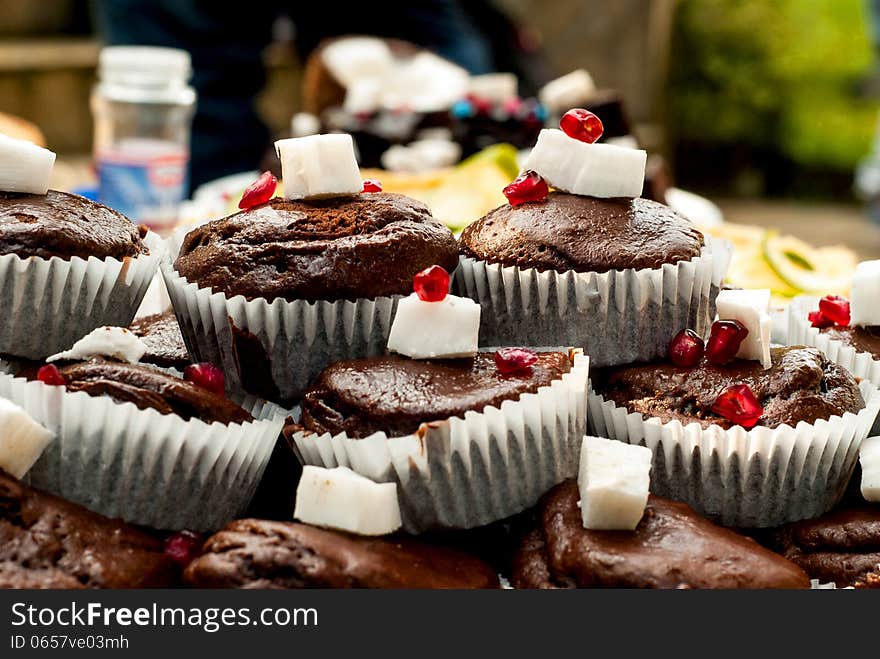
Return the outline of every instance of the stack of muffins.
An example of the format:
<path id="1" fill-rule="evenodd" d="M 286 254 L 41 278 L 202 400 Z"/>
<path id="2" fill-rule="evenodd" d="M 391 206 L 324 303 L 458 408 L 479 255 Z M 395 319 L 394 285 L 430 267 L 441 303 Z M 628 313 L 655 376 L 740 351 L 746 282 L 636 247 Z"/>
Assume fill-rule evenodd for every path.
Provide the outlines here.
<path id="1" fill-rule="evenodd" d="M 421 203 L 361 182 L 346 136 L 315 136 L 278 143 L 285 176 L 281 197 L 267 175 L 244 193 L 240 212 L 168 239 L 160 268 L 174 312 L 138 320 L 125 332 L 130 317 L 100 320 L 63 344 L 33 352 L 14 349 L 24 338 L 7 341 L 0 395 L 16 403 L 55 435 L 23 482 L 0 471 L 0 512 L 0 530 L 0 585 L 8 587 L 241 587 L 496 588 L 507 581 L 515 588 L 630 587 L 665 588 L 808 588 L 811 578 L 844 586 L 880 583 L 880 510 L 848 498 L 838 507 L 880 405 L 877 389 L 811 346 L 773 347 L 763 363 L 743 355 L 719 361 L 701 338 L 719 331 L 714 318 L 729 248 L 709 241 L 686 219 L 660 203 L 639 198 L 644 176 L 644 152 L 597 143 L 602 124 L 588 112 L 565 114 L 562 130 L 542 134 L 523 174 L 504 191 L 510 202 L 471 224 L 457 240 Z M 586 529 L 579 509 L 578 462 L 587 433 L 651 448 L 650 495 L 635 529 Z M 302 479 L 297 522 L 290 519 L 299 470 L 280 461 L 280 449 L 291 449 L 300 463 L 334 489 L 334 510 L 314 506 L 316 478 Z M 392 488 L 397 522 L 374 536 L 376 520 L 387 518 L 368 484 Z M 726 407 L 718 401 L 736 387 L 747 387 L 760 412 Z M 45 199 L 28 199 L 40 226 L 56 226 Z M 261 479 L 260 495 L 283 505 L 247 509 Z M 108 558 L 114 547 L 126 547 L 126 559 L 115 564 Z M 682 360 L 681 348 L 699 343 L 698 357 Z M 103 548 L 93 561 L 82 557 L 95 544 Z"/>

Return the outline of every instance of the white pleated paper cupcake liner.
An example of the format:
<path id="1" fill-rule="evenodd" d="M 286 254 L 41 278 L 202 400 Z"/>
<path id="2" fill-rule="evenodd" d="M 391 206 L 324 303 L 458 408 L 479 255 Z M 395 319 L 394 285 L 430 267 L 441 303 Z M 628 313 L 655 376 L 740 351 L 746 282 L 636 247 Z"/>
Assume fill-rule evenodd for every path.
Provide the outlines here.
<path id="1" fill-rule="evenodd" d="M 589 358 L 575 350 L 572 369 L 557 380 L 533 393 L 476 411 L 469 411 L 463 417 L 425 424 L 413 435 L 389 437 L 383 431 L 359 440 L 342 433 L 336 435 L 299 432 L 293 436 L 294 449 L 302 464 L 331 468 L 343 465 L 377 482 L 396 482 L 405 530 L 416 533 L 436 529 L 470 528 L 487 524 L 518 513 L 534 505 L 547 490 L 577 473 L 580 448 L 586 428 L 586 398 Z"/>
<path id="2" fill-rule="evenodd" d="M 289 301 L 278 298 L 270 302 L 262 298 L 248 300 L 243 296 L 228 297 L 223 293 L 189 282 L 175 271 L 169 258 L 160 266 L 188 351 L 199 361 L 209 361 L 221 366 L 226 375 L 228 389 L 239 394 L 249 393 L 287 405 L 299 399 L 311 381 L 333 361 L 378 355 L 384 352 L 399 297 L 382 297 L 371 299 L 308 302 L 303 300 Z"/>
<path id="3" fill-rule="evenodd" d="M 107 396 L 92 396 L 2 373 L 0 377 L 0 395 L 17 403 L 39 422 L 57 435 L 27 475 L 31 484 L 108 516 L 159 529 L 209 531 L 218 529 L 245 511 L 261 478 L 283 424 L 285 415 L 278 407 L 249 396 L 241 404 L 256 420 L 239 424 L 206 423 L 198 419 L 185 420 L 174 414 L 162 414 L 152 409 L 141 410 L 131 403 L 117 403 Z"/>
<path id="4" fill-rule="evenodd" d="M 661 496 L 686 502 L 699 512 L 727 526 L 743 527 L 768 527 L 819 516 L 833 507 L 843 494 L 857 461 L 861 443 L 866 437 L 880 409 L 880 391 L 868 382 L 862 382 L 859 387 L 867 406 L 857 414 L 848 413 L 810 424 L 802 422 L 795 427 L 784 425 L 773 429 L 758 427 L 748 431 L 739 426 L 727 430 L 715 425 L 705 429 L 695 422 L 684 426 L 678 421 L 663 422 L 658 418 L 629 412 L 591 390 L 589 394 L 590 431 L 596 435 L 651 448 L 654 455 L 651 476 L 651 491 Z"/>
<path id="5" fill-rule="evenodd" d="M 730 246 L 724 240 L 706 244 L 699 257 L 654 269 L 610 271 L 606 273 L 588 273 L 544 271 L 492 264 L 462 256 L 455 274 L 453 292 L 476 300 L 482 307 L 480 345 L 567 345 L 581 347 L 590 355 L 593 368 L 655 359 L 665 355 L 670 341 L 678 331 L 687 327 L 705 335 L 715 311 L 714 302 L 730 259 Z"/>
<path id="6" fill-rule="evenodd" d="M 107 259 L 71 257 L 68 261 L 55 256 L 49 259 L 36 257 L 22 258 L 14 254 L 0 255 L 0 306 L 4 317 L 0 327 L 0 353 L 32 359 L 41 359 L 66 349 L 83 336 L 99 326 L 106 325 L 128 327 L 158 267 L 164 247 L 163 242 L 157 235 L 150 233 L 144 241 L 151 253 L 131 258 Z"/>

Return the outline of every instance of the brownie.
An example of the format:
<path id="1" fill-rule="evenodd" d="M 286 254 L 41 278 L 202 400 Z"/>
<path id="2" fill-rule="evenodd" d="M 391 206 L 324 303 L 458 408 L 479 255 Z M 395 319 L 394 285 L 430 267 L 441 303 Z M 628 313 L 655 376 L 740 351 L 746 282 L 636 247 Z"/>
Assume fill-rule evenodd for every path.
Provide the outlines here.
<path id="1" fill-rule="evenodd" d="M 0 470 L 0 588 L 165 588 L 174 586 L 179 577 L 179 569 L 173 561 L 163 553 L 163 542 L 157 538 L 120 520 L 107 518 L 83 507 L 31 488 Z"/>
<path id="2" fill-rule="evenodd" d="M 200 588 L 342 588 L 455 589 L 498 588 L 498 575 L 490 566 L 474 556 L 452 549 L 432 546 L 405 536 L 371 537 L 359 536 L 297 523 L 244 519 L 234 521 L 206 541 L 203 554 L 189 565 L 185 572 L 185 580 L 192 586 Z"/>
<path id="3" fill-rule="evenodd" d="M 186 420 L 197 418 L 207 423 L 241 423 L 253 420 L 252 416 L 238 405 L 224 397 L 182 379 L 148 366 L 131 364 L 97 358 L 85 362 L 61 363 L 59 370 L 66 382 L 65 388 L 71 392 L 82 391 L 92 396 L 108 395 L 118 402 L 131 402 L 141 409 L 154 409 L 163 414 L 176 414 Z M 17 375 L 32 379 L 36 376 L 35 366 L 21 371 Z"/>
<path id="4" fill-rule="evenodd" d="M 66 260 L 76 256 L 87 260 L 91 255 L 100 259 L 109 258 L 121 259 L 149 253 L 143 242 L 141 230 L 122 214 L 105 206 L 77 195 L 50 189 L 46 195 L 0 192 L 0 254 L 16 254 L 22 258 L 37 257 L 46 259 L 57 257 Z"/>
<path id="5" fill-rule="evenodd" d="M 659 417 L 664 423 L 675 419 L 685 425 L 696 422 L 705 428 L 714 425 L 729 428 L 736 425 L 711 411 L 711 407 L 722 391 L 734 384 L 747 384 L 763 407 L 764 412 L 757 425 L 772 428 L 785 424 L 795 427 L 800 420 L 810 423 L 848 412 L 857 413 L 866 406 L 857 383 L 849 372 L 832 362 L 817 348 L 795 346 L 771 349 L 772 367 L 765 371 L 758 361 L 735 360 L 727 365 L 712 365 L 704 360 L 698 367 L 679 367 L 669 362 L 644 363 L 595 370 L 591 374 L 592 388 L 606 400 L 612 400 L 619 407 L 650 417 Z"/>
<path id="6" fill-rule="evenodd" d="M 634 588 L 810 588 L 809 577 L 792 562 L 733 531 L 716 525 L 698 515 L 688 505 L 650 495 L 643 517 L 634 531 L 599 531 L 584 529 L 578 502 L 580 497 L 576 481 L 568 480 L 557 486 L 545 495 L 538 505 L 535 526 L 526 534 L 514 560 L 510 583 L 516 588 L 578 588 L 601 587 Z"/>
<path id="7" fill-rule="evenodd" d="M 384 193 L 366 193 L 333 198 L 298 201 L 275 198 L 268 203 L 198 227 L 185 236 L 175 268 L 187 280 L 230 296 L 241 295 L 248 299 L 327 300 L 370 298 L 412 293 L 412 276 L 431 265 L 437 264 L 452 272 L 458 264 L 457 247 L 452 232 L 433 218 L 427 206 L 403 195 Z"/>
<path id="8" fill-rule="evenodd" d="M 473 358 L 438 360 L 415 360 L 395 355 L 337 362 L 326 368 L 305 393 L 302 403 L 302 426 L 307 430 L 321 434 L 346 432 L 350 437 L 363 438 L 381 430 L 392 436 L 415 433 L 422 423 L 463 416 L 469 410 L 482 411 L 485 406 L 498 406 L 504 400 L 515 399 L 559 379 L 571 369 L 571 357 L 559 352 L 538 353 L 538 360 L 526 374 L 503 376 L 494 364 L 494 353 L 479 353 Z"/>
<path id="9" fill-rule="evenodd" d="M 775 530 L 769 540 L 769 545 L 797 564 L 811 577 L 823 582 L 833 582 L 840 587 L 875 581 L 877 576 L 869 578 L 870 574 L 880 570 L 880 507 L 864 504 L 850 508 L 838 509 L 817 518 L 790 523 Z"/>
<path id="10" fill-rule="evenodd" d="M 182 371 L 191 361 L 183 339 L 179 325 L 173 310 L 169 310 L 165 312 L 136 319 L 132 322 L 129 329 L 145 343 L 147 350 L 140 361 L 164 368 L 173 368 Z"/>
<path id="11" fill-rule="evenodd" d="M 705 239 L 689 220 L 665 205 L 643 198 L 604 199 L 553 192 L 544 201 L 500 206 L 464 229 L 460 238 L 460 249 L 464 255 L 475 259 L 503 265 L 546 270 L 602 273 L 612 270 L 658 268 L 664 264 L 673 264 L 699 256 Z"/>
<path id="12" fill-rule="evenodd" d="M 880 326 L 846 326 L 842 327 L 834 326 L 825 328 L 821 328 L 819 332 L 826 335 L 830 338 L 841 342 L 859 352 L 863 352 L 870 353 L 874 359 L 880 359 Z"/>

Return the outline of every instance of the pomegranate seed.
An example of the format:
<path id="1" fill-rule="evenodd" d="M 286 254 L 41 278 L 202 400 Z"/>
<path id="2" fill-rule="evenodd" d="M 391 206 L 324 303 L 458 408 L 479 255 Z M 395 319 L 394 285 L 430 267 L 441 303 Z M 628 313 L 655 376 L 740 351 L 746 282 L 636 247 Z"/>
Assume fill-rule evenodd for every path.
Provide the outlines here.
<path id="1" fill-rule="evenodd" d="M 594 143 L 602 136 L 604 129 L 602 122 L 597 115 L 585 109 L 580 108 L 576 108 L 568 111 L 560 118 L 560 127 L 565 134 L 580 141 L 588 143 Z"/>
<path id="2" fill-rule="evenodd" d="M 182 530 L 167 537 L 164 541 L 164 553 L 170 558 L 181 566 L 185 567 L 201 554 L 202 543 L 202 539 L 201 535 L 189 530 Z"/>
<path id="3" fill-rule="evenodd" d="M 690 329 L 685 329 L 676 334 L 670 343 L 668 351 L 670 359 L 675 365 L 683 367 L 693 367 L 699 364 L 704 354 L 704 341 L 696 332 Z"/>
<path id="4" fill-rule="evenodd" d="M 468 94 L 467 99 L 471 104 L 477 114 L 488 114 L 492 109 L 493 105 L 490 100 L 472 94 Z"/>
<path id="5" fill-rule="evenodd" d="M 523 101 L 518 97 L 512 97 L 504 102 L 502 107 L 505 114 L 509 116 L 516 116 L 519 112 L 522 107 Z"/>
<path id="6" fill-rule="evenodd" d="M 722 417 L 747 429 L 752 428 L 763 414 L 763 408 L 747 384 L 731 385 L 718 396 L 711 409 L 715 413 Z"/>
<path id="7" fill-rule="evenodd" d="M 808 318 L 812 326 L 820 329 L 830 327 L 834 325 L 834 321 L 826 317 L 821 310 L 808 312 Z"/>
<path id="8" fill-rule="evenodd" d="M 61 386 L 66 384 L 66 380 L 57 367 L 53 364 L 48 364 L 41 367 L 37 372 L 37 379 L 45 384 L 55 386 Z"/>
<path id="9" fill-rule="evenodd" d="M 538 358 L 537 353 L 528 349 L 511 347 L 513 348 L 503 348 L 495 352 L 494 359 L 497 369 L 503 376 L 522 375 L 528 375 L 531 371 L 531 366 L 537 362 Z"/>
<path id="10" fill-rule="evenodd" d="M 189 365 L 184 368 L 183 376 L 185 380 L 197 386 L 201 387 L 221 396 L 225 396 L 225 376 L 223 371 L 217 366 L 208 362 L 204 362 Z"/>
<path id="11" fill-rule="evenodd" d="M 503 193 L 513 207 L 524 203 L 531 202 L 541 201 L 545 199 L 549 193 L 549 187 L 542 177 L 532 170 L 527 170 L 522 173 L 511 183 L 503 189 Z"/>
<path id="12" fill-rule="evenodd" d="M 731 361 L 736 355 L 742 342 L 748 335 L 748 330 L 736 320 L 720 320 L 713 323 L 708 340 L 705 347 L 705 355 L 709 363 L 716 365 L 722 365 Z"/>
<path id="13" fill-rule="evenodd" d="M 238 205 L 240 209 L 247 209 L 264 204 L 270 200 L 276 191 L 278 180 L 270 171 L 265 171 L 256 181 L 246 188 Z"/>
<path id="14" fill-rule="evenodd" d="M 831 321 L 838 326 L 848 326 L 850 323 L 850 302 L 844 297 L 833 295 L 827 295 L 819 301 L 819 311 L 825 318 Z"/>
<path id="15" fill-rule="evenodd" d="M 415 274 L 413 281 L 413 289 L 421 301 L 432 302 L 440 302 L 447 296 L 449 289 L 450 277 L 446 270 L 438 265 L 433 265 Z"/>
<path id="16" fill-rule="evenodd" d="M 362 192 L 367 193 L 374 193 L 381 192 L 383 188 L 381 182 L 376 179 L 365 179 L 363 183 L 363 187 Z"/>

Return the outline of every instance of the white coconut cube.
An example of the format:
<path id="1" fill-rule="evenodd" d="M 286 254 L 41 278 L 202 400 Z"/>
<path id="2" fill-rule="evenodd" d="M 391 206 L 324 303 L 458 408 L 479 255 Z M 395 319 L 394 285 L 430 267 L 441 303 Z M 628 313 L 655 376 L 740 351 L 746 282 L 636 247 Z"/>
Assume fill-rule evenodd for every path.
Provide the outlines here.
<path id="1" fill-rule="evenodd" d="M 862 326 L 880 325 L 880 260 L 862 261 L 857 266 L 852 277 L 850 306 L 851 324 Z"/>
<path id="2" fill-rule="evenodd" d="M 360 193 L 363 188 L 363 180 L 360 174 L 354 150 L 354 144 L 351 135 L 339 133 L 313 135 L 276 141 L 275 145 L 282 168 L 283 196 L 289 199 L 307 199 Z"/>
<path id="3" fill-rule="evenodd" d="M 449 358 L 475 356 L 478 350 L 478 344 L 481 306 L 469 298 L 448 295 L 440 302 L 421 301 L 415 293 L 399 301 L 387 344 L 388 350 L 416 359 Z"/>
<path id="4" fill-rule="evenodd" d="M 305 466 L 297 489 L 294 518 L 308 524 L 369 536 L 389 534 L 400 528 L 402 522 L 395 483 L 377 483 L 345 467 L 329 469 L 313 466 Z"/>
<path id="5" fill-rule="evenodd" d="M 874 437 L 864 440 L 860 448 L 860 463 L 862 475 L 861 484 L 861 493 L 866 500 L 872 502 L 880 502 L 880 437 Z"/>
<path id="6" fill-rule="evenodd" d="M 770 346 L 772 327 L 772 319 L 769 313 L 770 289 L 758 289 L 754 290 L 721 290 L 715 301 L 719 320 L 736 320 L 748 330 L 748 335 L 743 341 L 737 354 L 740 359 L 759 361 L 766 370 L 771 366 Z"/>
<path id="7" fill-rule="evenodd" d="M 550 110 L 561 113 L 581 105 L 595 92 L 596 88 L 594 81 L 590 74 L 584 69 L 578 69 L 553 80 L 542 87 L 538 95 L 540 102 Z"/>
<path id="8" fill-rule="evenodd" d="M 24 476 L 37 460 L 54 437 L 53 433 L 39 424 L 23 409 L 7 399 L 0 398 L 0 468 L 17 478 Z"/>
<path id="9" fill-rule="evenodd" d="M 490 74 L 477 75 L 470 78 L 470 93 L 480 98 L 499 104 L 503 103 L 518 96 L 518 81 L 514 73 L 492 73 Z"/>
<path id="10" fill-rule="evenodd" d="M 50 177 L 52 173 L 56 157 L 55 153 L 25 140 L 17 139 L 0 134 L 0 191 L 45 195 L 48 191 Z"/>
<path id="11" fill-rule="evenodd" d="M 585 436 L 582 444 L 578 480 L 582 520 L 585 528 L 596 530 L 634 530 L 643 516 L 649 493 L 652 451 L 645 447 L 597 437 Z"/>

